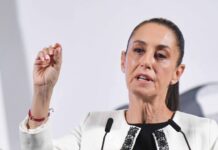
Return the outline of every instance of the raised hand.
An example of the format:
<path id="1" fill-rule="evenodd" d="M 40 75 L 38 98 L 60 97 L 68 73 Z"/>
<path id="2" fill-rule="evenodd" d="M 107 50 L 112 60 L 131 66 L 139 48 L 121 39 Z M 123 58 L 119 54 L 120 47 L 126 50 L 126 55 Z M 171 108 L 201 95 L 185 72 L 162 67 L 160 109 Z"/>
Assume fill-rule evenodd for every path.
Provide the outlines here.
<path id="1" fill-rule="evenodd" d="M 47 48 L 45 48 L 39 52 L 35 61 L 34 65 L 33 76 L 34 86 L 49 86 L 53 87 L 55 84 L 57 82 L 60 71 L 62 60 L 62 48 L 60 44 L 56 44 L 53 46 L 51 46 Z"/>
<path id="2" fill-rule="evenodd" d="M 51 46 L 40 51 L 37 56 L 34 63 L 33 77 L 34 89 L 32 105 L 30 110 L 32 117 L 37 118 L 45 118 L 47 119 L 50 103 L 51 98 L 53 90 L 54 87 L 58 79 L 60 72 L 62 61 L 62 49 L 61 45 L 56 43 L 54 46 Z M 36 128 L 36 127 L 41 125 L 44 121 L 38 121 L 29 119 L 27 123 L 27 127 L 30 128 Z"/>

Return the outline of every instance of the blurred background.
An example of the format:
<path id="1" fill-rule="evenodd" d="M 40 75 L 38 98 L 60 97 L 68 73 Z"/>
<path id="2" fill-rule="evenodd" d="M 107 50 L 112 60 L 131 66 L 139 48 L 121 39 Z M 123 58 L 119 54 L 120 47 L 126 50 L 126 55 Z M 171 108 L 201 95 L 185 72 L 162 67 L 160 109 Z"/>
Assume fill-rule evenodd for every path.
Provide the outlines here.
<path id="1" fill-rule="evenodd" d="M 139 0 L 135 1 L 131 0 L 94 0 L 90 1 L 80 0 L 39 0 L 35 1 L 29 0 L 0 0 L 0 149 L 7 150 L 19 150 L 19 135 L 18 128 L 19 124 L 26 116 L 31 103 L 32 95 L 32 70 L 33 62 L 39 50 L 57 42 L 61 43 L 63 47 L 63 63 L 60 77 L 53 94 L 51 107 L 55 110 L 51 117 L 53 134 L 54 138 L 60 137 L 68 132 L 82 121 L 85 115 L 90 111 L 96 111 L 111 110 L 126 106 L 128 102 L 127 93 L 124 76 L 120 69 L 120 61 L 121 51 L 125 50 L 128 38 L 133 28 L 142 21 L 154 17 L 161 17 L 170 19 L 178 25 L 182 31 L 186 41 L 184 62 L 182 63 L 186 64 L 186 70 L 180 82 L 181 102 L 181 110 L 187 112 L 201 116 L 209 117 L 218 121 L 218 50 L 217 44 L 218 26 L 218 1 L 176 0 L 165 0 L 167 1 L 155 0 L 151 1 Z"/>

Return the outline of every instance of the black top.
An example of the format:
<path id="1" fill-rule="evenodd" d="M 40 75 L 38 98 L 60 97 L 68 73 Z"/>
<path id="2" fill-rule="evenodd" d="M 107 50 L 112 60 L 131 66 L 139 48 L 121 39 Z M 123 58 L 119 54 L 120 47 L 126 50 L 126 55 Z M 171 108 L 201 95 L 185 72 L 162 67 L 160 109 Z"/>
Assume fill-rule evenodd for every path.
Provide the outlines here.
<path id="1" fill-rule="evenodd" d="M 154 139 L 152 133 L 156 130 L 163 128 L 169 124 L 169 121 L 166 121 L 168 122 L 153 124 L 130 124 L 141 128 L 141 130 L 136 140 L 136 142 L 134 146 L 133 150 L 156 150 L 156 147 Z"/>

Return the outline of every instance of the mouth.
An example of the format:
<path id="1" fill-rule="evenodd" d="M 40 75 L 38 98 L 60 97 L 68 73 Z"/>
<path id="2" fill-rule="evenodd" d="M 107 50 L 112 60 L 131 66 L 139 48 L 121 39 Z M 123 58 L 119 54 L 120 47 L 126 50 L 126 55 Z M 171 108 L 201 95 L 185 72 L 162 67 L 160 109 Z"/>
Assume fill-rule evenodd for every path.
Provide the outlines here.
<path id="1" fill-rule="evenodd" d="M 148 75 L 144 74 L 138 74 L 136 77 L 137 80 L 142 81 L 146 81 L 153 82 L 155 80 L 151 79 L 153 78 Z"/>

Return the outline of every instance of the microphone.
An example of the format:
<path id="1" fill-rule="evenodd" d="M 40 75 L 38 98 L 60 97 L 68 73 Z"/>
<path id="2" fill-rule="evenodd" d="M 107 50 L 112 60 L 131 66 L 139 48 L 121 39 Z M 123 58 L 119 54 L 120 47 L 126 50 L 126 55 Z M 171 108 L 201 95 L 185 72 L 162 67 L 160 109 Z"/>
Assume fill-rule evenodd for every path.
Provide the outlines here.
<path id="1" fill-rule="evenodd" d="M 188 146 L 189 150 L 191 150 L 191 148 L 185 134 L 181 129 L 181 127 L 175 122 L 171 119 L 169 119 L 169 124 L 178 132 L 182 133 L 186 142 L 187 146 Z"/>
<path id="2" fill-rule="evenodd" d="M 105 128 L 105 132 L 108 133 L 110 132 L 113 122 L 113 119 L 111 118 L 110 117 L 107 121 L 106 127 Z"/>
<path id="3" fill-rule="evenodd" d="M 110 117 L 107 121 L 105 128 L 105 136 L 104 134 L 102 145 L 101 150 L 103 150 L 105 140 L 107 133 L 109 133 L 111 129 L 113 123 L 113 119 L 111 118 Z"/>

